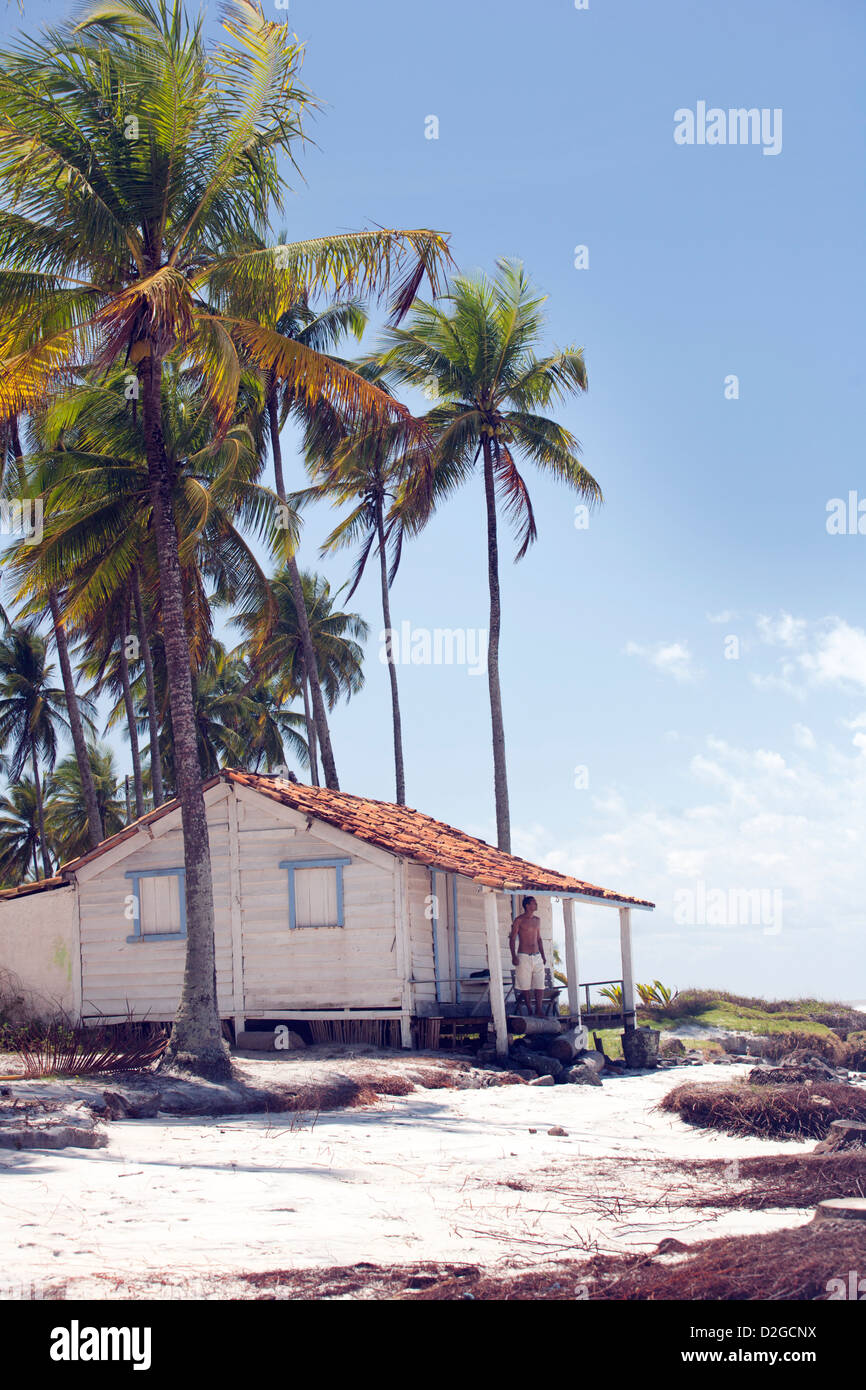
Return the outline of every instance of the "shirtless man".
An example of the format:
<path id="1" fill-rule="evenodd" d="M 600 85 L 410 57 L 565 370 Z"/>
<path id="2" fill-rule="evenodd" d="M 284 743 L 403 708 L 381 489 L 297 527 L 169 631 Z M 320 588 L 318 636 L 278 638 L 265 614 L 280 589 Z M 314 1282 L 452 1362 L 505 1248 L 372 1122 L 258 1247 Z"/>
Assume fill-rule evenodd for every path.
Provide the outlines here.
<path id="1" fill-rule="evenodd" d="M 515 971 L 515 986 L 519 994 L 519 1000 L 525 1007 L 528 1015 L 531 1011 L 529 999 L 530 991 L 534 996 L 536 1016 L 541 1016 L 545 983 L 545 968 L 546 962 L 539 918 L 537 914 L 537 901 L 532 897 L 524 897 L 522 901 L 523 912 L 513 920 L 509 941 Z"/>

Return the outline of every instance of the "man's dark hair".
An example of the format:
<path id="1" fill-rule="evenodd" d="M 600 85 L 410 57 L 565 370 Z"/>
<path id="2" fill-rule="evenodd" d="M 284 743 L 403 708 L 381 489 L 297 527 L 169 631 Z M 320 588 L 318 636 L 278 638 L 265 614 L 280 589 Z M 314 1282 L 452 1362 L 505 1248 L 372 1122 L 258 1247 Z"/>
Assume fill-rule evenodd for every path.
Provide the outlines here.
<path id="1" fill-rule="evenodd" d="M 532 896 L 525 896 L 522 900 L 522 907 L 525 912 L 528 906 L 531 902 L 535 901 Z"/>

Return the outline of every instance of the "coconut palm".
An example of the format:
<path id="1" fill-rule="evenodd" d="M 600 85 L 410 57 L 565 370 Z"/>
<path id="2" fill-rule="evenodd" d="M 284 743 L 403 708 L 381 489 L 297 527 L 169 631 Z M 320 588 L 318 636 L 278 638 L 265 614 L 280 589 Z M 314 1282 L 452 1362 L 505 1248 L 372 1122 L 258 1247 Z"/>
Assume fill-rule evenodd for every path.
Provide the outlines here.
<path id="1" fill-rule="evenodd" d="M 56 856 L 61 863 L 70 861 L 85 853 L 89 847 L 88 816 L 78 761 L 73 756 L 58 762 L 46 788 L 45 815 L 49 837 Z M 97 795 L 101 820 L 107 837 L 119 832 L 125 825 L 125 808 L 113 755 L 108 747 L 92 743 L 88 745 L 89 760 Z"/>
<path id="2" fill-rule="evenodd" d="M 88 835 L 91 848 L 95 848 L 102 838 L 102 827 L 98 811 L 97 800 L 86 750 L 86 737 L 75 686 L 65 624 L 63 620 L 56 588 L 50 585 L 42 587 L 28 612 L 39 616 L 50 614 L 55 645 L 59 660 L 74 751 L 79 763 L 83 790 L 88 810 Z M 19 496 L 33 501 L 31 481 L 22 448 L 18 417 L 12 417 L 5 426 L 0 444 L 0 455 L 4 459 L 9 454 L 9 470 L 4 472 L 0 467 L 0 494 L 2 496 L 4 476 L 9 483 L 14 477 L 14 485 Z M 26 537 L 19 542 L 19 548 L 24 550 L 28 548 L 32 538 Z"/>
<path id="3" fill-rule="evenodd" d="M 536 355 L 543 326 L 543 296 L 533 289 L 520 264 L 501 260 L 494 278 L 461 276 L 453 281 L 443 307 L 419 303 L 406 327 L 389 329 L 382 364 L 400 379 L 433 393 L 438 400 L 425 418 L 437 437 L 437 468 L 432 492 L 426 485 L 407 492 L 402 505 L 404 524 L 411 530 L 425 524 L 437 503 L 474 475 L 480 460 L 485 495 L 490 612 L 487 661 L 492 733 L 497 834 L 499 848 L 510 852 L 510 817 L 499 665 L 501 614 L 499 569 L 498 502 L 517 532 L 518 561 L 538 535 L 528 487 L 518 465 L 522 458 L 574 489 L 589 504 L 601 501 L 601 488 L 579 460 L 579 443 L 567 429 L 541 411 L 587 388 L 583 350 L 570 347 L 542 356 Z"/>
<path id="4" fill-rule="evenodd" d="M 343 336 L 350 332 L 360 339 L 367 319 L 359 300 L 333 303 L 317 311 L 311 307 L 307 291 L 292 295 L 275 266 L 273 275 L 251 287 L 246 281 L 233 287 L 226 300 L 229 308 L 308 350 L 331 358 L 336 366 L 342 365 L 332 354 Z M 307 393 L 298 390 L 293 382 L 279 379 L 273 370 L 262 372 L 262 390 L 256 434 L 270 443 L 275 489 L 282 507 L 291 513 L 286 490 L 280 431 L 291 410 L 306 420 L 315 419 L 326 409 L 321 401 L 311 402 Z M 308 746 L 320 748 L 327 786 L 338 788 L 339 784 L 312 637 L 307 623 L 301 576 L 292 539 L 287 537 L 285 564 L 299 618 L 299 632 L 307 677 L 305 689 L 315 727 L 315 740 L 308 729 Z M 277 249 L 286 244 L 284 233 Z"/>
<path id="5" fill-rule="evenodd" d="M 59 727 L 68 728 L 64 690 L 51 684 L 55 666 L 48 660 L 46 641 L 32 629 L 20 624 L 8 629 L 0 643 L 0 743 L 9 780 L 16 784 L 29 764 L 32 774 L 42 864 L 45 876 L 51 876 L 52 870 L 44 814 L 44 798 L 40 766 L 42 762 L 49 771 L 56 761 Z"/>
<path id="6" fill-rule="evenodd" d="M 264 237 L 270 204 L 279 204 L 284 184 L 277 160 L 296 143 L 310 98 L 297 82 L 301 51 L 286 25 L 270 22 L 247 0 L 231 0 L 223 23 L 228 38 L 207 48 L 203 17 L 188 23 L 179 0 L 98 0 L 82 17 L 0 55 L 0 176 L 8 192 L 0 220 L 0 419 L 32 410 L 58 376 L 68 379 L 85 361 L 105 365 L 125 360 L 142 411 L 158 558 L 164 638 L 184 837 L 188 936 L 184 984 L 166 1061 L 212 1075 L 229 1073 L 216 1001 L 212 882 L 206 812 L 199 768 L 181 567 L 172 510 L 172 470 L 163 445 L 162 380 L 165 361 L 173 351 L 194 362 L 214 403 L 220 430 L 230 427 L 239 381 L 239 349 L 314 400 L 335 397 L 362 413 L 392 411 L 380 394 L 349 371 L 262 325 L 219 315 L 219 296 L 241 280 L 251 287 L 278 269 L 296 295 L 302 286 L 361 293 L 394 285 L 394 312 L 406 312 L 426 270 L 435 277 L 446 250 L 436 233 L 378 231 L 311 239 L 275 250 L 249 251 L 248 234 Z"/>
<path id="7" fill-rule="evenodd" d="M 302 505 L 308 501 L 325 500 L 347 509 L 345 516 L 327 537 L 322 547 L 323 554 L 350 546 L 359 547 L 346 598 L 351 598 L 362 578 L 371 554 L 378 555 L 381 600 L 390 687 L 397 804 L 405 804 L 405 779 L 401 716 L 396 665 L 393 652 L 390 592 L 402 554 L 403 528 L 397 504 L 407 483 L 429 478 L 427 453 L 419 460 L 404 448 L 391 425 L 345 433 L 343 424 L 332 412 L 320 411 L 308 422 L 305 440 L 307 459 L 314 485 L 292 499 Z M 359 368 L 383 385 L 379 365 L 369 364 Z"/>
<path id="8" fill-rule="evenodd" d="M 0 795 L 0 887 L 13 887 L 27 880 L 28 876 L 39 877 L 39 860 L 42 843 L 40 832 L 40 801 L 34 781 L 23 776 L 19 781 L 10 786 L 4 795 Z"/>
<path id="9" fill-rule="evenodd" d="M 115 695 L 123 691 L 133 767 L 137 814 L 143 814 L 143 793 L 129 665 L 142 663 L 148 712 L 152 781 L 157 804 L 163 800 L 152 654 L 141 584 L 142 573 L 158 607 L 159 592 L 152 532 L 153 513 L 141 420 L 130 411 L 122 372 L 114 372 L 105 383 L 83 385 L 48 404 L 34 428 L 43 448 L 30 459 L 34 486 L 40 491 L 47 520 L 40 543 L 19 546 L 12 556 L 11 571 L 22 581 L 17 595 L 27 613 L 39 610 L 45 588 L 56 594 L 62 584 L 64 610 L 85 640 L 85 673 L 100 686 L 107 677 Z M 251 481 L 261 469 L 253 440 L 244 425 L 232 426 L 222 440 L 213 441 L 212 416 L 192 374 L 169 368 L 163 377 L 164 444 L 174 473 L 174 516 L 183 575 L 186 625 L 194 658 L 201 661 L 208 649 L 212 621 L 204 581 L 208 579 L 227 602 L 241 594 L 267 600 L 265 576 L 235 521 L 243 521 L 262 535 L 273 519 L 274 495 Z M 133 606 L 139 631 L 132 633 Z"/>
<path id="10" fill-rule="evenodd" d="M 293 578 L 286 568 L 276 573 L 270 582 L 271 603 L 243 611 L 232 620 L 243 630 L 244 640 L 241 646 L 253 670 L 269 680 L 275 680 L 285 696 L 300 693 L 304 705 L 312 784 L 319 785 L 316 742 L 317 725 L 311 710 L 309 671 L 295 597 Z M 301 571 L 300 578 L 306 619 L 311 638 L 320 685 L 328 708 L 333 709 L 340 698 L 349 698 L 363 687 L 363 650 L 359 643 L 367 638 L 369 628 L 360 615 L 335 609 L 329 581 L 318 575 Z"/>

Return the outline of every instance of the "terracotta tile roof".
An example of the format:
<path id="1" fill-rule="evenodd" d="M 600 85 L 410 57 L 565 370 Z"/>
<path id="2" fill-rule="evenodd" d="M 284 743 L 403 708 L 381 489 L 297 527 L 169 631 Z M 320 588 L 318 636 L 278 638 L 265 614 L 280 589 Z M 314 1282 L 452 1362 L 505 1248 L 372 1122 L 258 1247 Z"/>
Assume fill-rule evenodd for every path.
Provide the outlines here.
<path id="1" fill-rule="evenodd" d="M 460 874 L 483 885 L 514 892 L 578 893 L 605 900 L 651 908 L 652 902 L 617 893 L 504 853 L 484 842 L 414 809 L 267 776 L 227 771 L 228 779 L 340 829 L 368 843 L 433 868 Z"/>
<path id="2" fill-rule="evenodd" d="M 18 898 L 49 889 L 68 887 L 70 882 L 59 874 L 50 878 L 25 883 L 12 888 L 0 890 L 0 901 Z"/>
<path id="3" fill-rule="evenodd" d="M 205 783 L 206 790 L 224 780 L 245 786 L 277 802 L 348 833 L 369 844 L 438 870 L 457 873 L 483 885 L 506 891 L 580 895 L 616 903 L 652 908 L 652 902 L 612 891 L 502 852 L 483 841 L 414 809 L 273 777 L 227 769 Z M 140 819 L 80 858 L 62 867 L 59 878 L 25 886 L 28 891 L 39 891 L 42 887 L 59 886 L 78 868 L 137 833 L 140 827 L 175 811 L 179 803 L 175 799 Z"/>

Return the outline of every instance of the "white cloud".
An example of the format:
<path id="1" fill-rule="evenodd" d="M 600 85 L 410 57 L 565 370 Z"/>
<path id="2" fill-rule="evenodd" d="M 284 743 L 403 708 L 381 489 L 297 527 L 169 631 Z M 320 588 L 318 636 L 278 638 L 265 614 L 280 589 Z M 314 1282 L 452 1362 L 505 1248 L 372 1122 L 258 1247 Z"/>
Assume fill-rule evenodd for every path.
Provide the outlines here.
<path id="1" fill-rule="evenodd" d="M 687 642 L 674 642 L 645 645 L 630 641 L 625 648 L 626 654 L 637 656 L 645 660 L 659 672 L 670 676 L 678 682 L 689 682 L 695 680 L 701 674 L 696 668 Z"/>
<path id="2" fill-rule="evenodd" d="M 794 731 L 794 741 L 797 747 L 806 750 L 810 750 L 816 748 L 816 742 L 815 737 L 812 731 L 807 725 L 798 722 L 793 725 Z"/>
<path id="3" fill-rule="evenodd" d="M 847 999 L 866 998 L 866 754 L 866 731 L 856 732 L 857 753 L 822 744 L 822 758 L 768 748 L 737 747 L 718 739 L 709 740 L 679 768 L 685 787 L 679 806 L 630 801 L 621 794 L 592 799 L 592 833 L 567 842 L 536 827 L 529 841 L 518 836 L 518 852 L 537 862 L 552 862 L 552 841 L 557 867 L 616 891 L 656 901 L 656 913 L 634 915 L 637 978 L 659 978 L 680 988 L 701 985 L 779 998 L 808 995 Z M 767 936 L 760 925 L 735 927 L 684 927 L 673 924 L 674 893 L 680 888 L 693 888 L 698 880 L 710 888 L 780 892 L 784 903 L 783 930 Z M 585 939 L 581 978 L 602 979 L 617 969 L 616 931 L 605 912 L 589 907 L 579 916 Z"/>
<path id="4" fill-rule="evenodd" d="M 810 689 L 835 688 L 845 692 L 855 688 L 866 689 L 866 632 L 835 616 L 814 623 L 782 612 L 778 617 L 759 616 L 756 620 L 757 633 L 765 645 L 781 649 L 776 669 L 769 672 L 751 672 L 749 678 L 754 687 L 765 692 L 781 692 L 802 700 Z"/>
<path id="5" fill-rule="evenodd" d="M 771 645 L 781 645 L 787 647 L 799 646 L 805 637 L 808 626 L 807 620 L 795 618 L 788 613 L 782 613 L 774 618 L 762 615 L 757 617 L 756 626 L 763 641 Z"/>
<path id="6" fill-rule="evenodd" d="M 821 634 L 813 651 L 802 654 L 800 660 L 804 668 L 817 684 L 857 685 L 866 690 L 866 632 L 840 619 L 833 619 L 833 626 Z"/>

